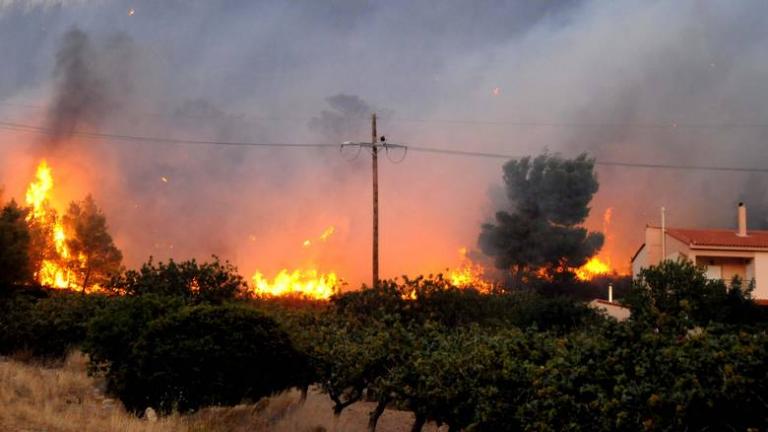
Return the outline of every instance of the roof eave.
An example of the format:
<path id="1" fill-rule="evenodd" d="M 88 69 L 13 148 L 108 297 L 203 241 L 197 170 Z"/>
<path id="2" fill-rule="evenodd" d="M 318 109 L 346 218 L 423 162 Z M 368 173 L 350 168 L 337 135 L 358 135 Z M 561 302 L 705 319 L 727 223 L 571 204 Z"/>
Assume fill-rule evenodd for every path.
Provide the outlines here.
<path id="1" fill-rule="evenodd" d="M 762 252 L 768 252 L 768 246 L 762 247 L 750 246 L 736 246 L 714 245 L 706 245 L 693 243 L 689 243 L 688 245 L 690 249 L 701 250 L 720 250 L 739 251 Z"/>

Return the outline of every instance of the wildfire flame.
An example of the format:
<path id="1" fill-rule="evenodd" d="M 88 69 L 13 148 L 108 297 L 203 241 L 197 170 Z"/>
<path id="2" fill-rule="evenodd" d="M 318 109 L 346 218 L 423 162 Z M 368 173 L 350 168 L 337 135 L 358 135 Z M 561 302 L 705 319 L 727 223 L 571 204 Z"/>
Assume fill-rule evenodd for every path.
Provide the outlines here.
<path id="1" fill-rule="evenodd" d="M 583 280 L 590 280 L 597 276 L 604 275 L 611 273 L 612 271 L 609 263 L 603 262 L 600 258 L 596 257 L 592 257 L 586 264 L 575 270 L 576 275 L 578 279 Z"/>
<path id="2" fill-rule="evenodd" d="M 254 296 L 262 297 L 291 296 L 301 297 L 318 300 L 327 300 L 339 291 L 340 279 L 335 272 L 323 273 L 313 266 L 308 266 L 308 268 L 291 270 L 285 269 L 280 270 L 273 278 L 269 279 L 260 271 L 256 271 L 251 278 Z M 321 242 L 325 242 L 335 233 L 335 226 L 328 226 L 317 239 Z M 301 245 L 306 249 L 313 245 L 313 240 L 307 239 Z"/>
<path id="3" fill-rule="evenodd" d="M 490 292 L 493 284 L 484 278 L 484 270 L 482 266 L 472 261 L 467 255 L 467 248 L 463 247 L 458 250 L 461 257 L 461 261 L 459 267 L 452 269 L 448 269 L 446 276 L 447 280 L 454 286 L 461 288 L 474 288 L 482 292 Z"/>
<path id="4" fill-rule="evenodd" d="M 611 262 L 610 257 L 600 258 L 598 255 L 590 259 L 586 264 L 575 270 L 577 278 L 585 281 L 590 280 L 597 276 L 606 275 L 610 273 L 615 273 L 611 266 Z M 610 207 L 605 210 L 603 217 L 603 224 L 602 228 L 606 243 L 612 241 L 613 237 L 611 234 L 610 228 L 612 217 L 613 209 Z"/>
<path id="5" fill-rule="evenodd" d="M 35 225 L 42 228 L 42 232 L 51 236 L 44 241 L 53 246 L 52 257 L 44 258 L 34 275 L 41 285 L 62 289 L 77 288 L 76 276 L 72 270 L 66 267 L 66 263 L 71 262 L 72 258 L 70 251 L 67 245 L 67 235 L 64 227 L 55 210 L 51 208 L 50 201 L 54 185 L 52 170 L 46 161 L 42 160 L 39 164 L 36 171 L 35 180 L 30 183 L 26 192 L 26 203 L 31 209 L 27 217 L 27 222 L 31 225 Z M 81 255 L 77 257 L 77 261 L 83 266 L 88 258 Z"/>
<path id="6" fill-rule="evenodd" d="M 288 296 L 293 296 L 304 297 L 319 300 L 326 300 L 336 293 L 339 280 L 336 274 L 332 272 L 324 275 L 315 269 L 296 270 L 290 271 L 286 269 L 282 269 L 275 277 L 270 280 L 264 276 L 261 272 L 257 272 L 253 275 L 252 280 L 255 295 L 263 297 Z"/>

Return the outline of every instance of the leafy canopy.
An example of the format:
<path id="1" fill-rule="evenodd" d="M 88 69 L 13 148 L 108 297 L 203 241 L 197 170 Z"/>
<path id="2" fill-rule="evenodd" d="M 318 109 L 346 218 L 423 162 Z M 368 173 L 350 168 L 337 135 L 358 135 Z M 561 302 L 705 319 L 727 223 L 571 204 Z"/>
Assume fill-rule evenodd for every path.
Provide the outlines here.
<path id="1" fill-rule="evenodd" d="M 194 260 L 178 262 L 171 260 L 167 263 L 160 262 L 155 264 L 151 258 L 138 270 L 129 270 L 111 280 L 107 288 L 122 294 L 132 296 L 150 294 L 178 297 L 192 303 L 219 303 L 239 296 L 245 293 L 247 289 L 247 283 L 237 272 L 236 268 L 228 262 L 220 262 L 218 258 L 214 256 L 212 262 L 198 263 Z"/>
<path id="2" fill-rule="evenodd" d="M 706 325 L 713 322 L 729 324 L 747 324 L 751 321 L 759 320 L 762 312 L 751 298 L 751 286 L 744 287 L 742 281 L 736 277 L 728 287 L 722 280 L 708 279 L 703 268 L 698 267 L 688 260 L 671 261 L 667 260 L 659 264 L 642 270 L 625 302 L 631 309 L 633 322 L 645 324 L 662 331 L 678 332 L 695 326 Z"/>
<path id="3" fill-rule="evenodd" d="M 494 258 L 496 268 L 512 271 L 518 275 L 530 274 L 543 267 L 550 275 L 567 272 L 569 268 L 579 267 L 600 250 L 604 241 L 602 233 L 589 232 L 581 226 L 589 214 L 589 203 L 599 187 L 594 170 L 594 160 L 582 154 L 571 160 L 555 155 L 544 153 L 533 159 L 527 157 L 505 163 L 503 170 L 507 197 L 510 203 L 510 210 L 496 212 L 495 222 L 483 225 L 479 240 L 481 251 Z"/>
<path id="4" fill-rule="evenodd" d="M 0 210 L 0 290 L 11 285 L 31 282 L 33 276 L 33 272 L 29 254 L 31 236 L 25 220 L 26 212 L 12 201 Z"/>
<path id="5" fill-rule="evenodd" d="M 72 202 L 62 220 L 65 227 L 72 236 L 67 242 L 71 257 L 67 264 L 72 271 L 78 275 L 79 283 L 85 290 L 95 285 L 104 285 L 115 274 L 119 272 L 122 259 L 122 253 L 115 245 L 112 238 L 107 229 L 106 217 L 96 205 L 94 199 L 89 195 L 81 202 Z M 83 261 L 80 257 L 85 257 Z"/>

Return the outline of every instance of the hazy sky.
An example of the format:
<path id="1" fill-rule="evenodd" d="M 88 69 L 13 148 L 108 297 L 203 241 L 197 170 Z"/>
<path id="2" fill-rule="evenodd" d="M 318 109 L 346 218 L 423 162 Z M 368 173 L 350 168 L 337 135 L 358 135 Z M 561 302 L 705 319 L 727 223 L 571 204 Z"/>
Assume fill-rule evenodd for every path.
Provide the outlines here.
<path id="1" fill-rule="evenodd" d="M 523 155 L 549 150 L 569 156 L 587 151 L 599 160 L 755 167 L 766 166 L 768 41 L 768 3 L 761 1 L 357 1 L 211 1 L 0 0 L 0 121 L 58 129 L 57 138 L 0 128 L 0 184 L 5 184 L 5 195 L 20 198 L 39 158 L 47 157 L 57 174 L 61 202 L 94 193 L 130 266 L 149 257 L 204 258 L 213 253 L 232 260 L 246 273 L 315 264 L 323 270 L 336 270 L 355 284 L 368 278 L 370 249 L 370 164 L 368 154 L 341 153 L 337 150 L 259 149 L 90 140 L 69 136 L 69 130 L 203 140 L 285 143 L 334 143 L 369 139 L 367 111 L 381 112 L 380 132 L 393 142 L 422 146 Z M 382 271 L 387 276 L 433 271 L 456 264 L 460 246 L 474 247 L 480 226 L 501 204 L 493 199 L 504 161 L 409 152 L 399 165 L 400 153 L 381 164 Z M 640 243 L 644 223 L 657 223 L 659 206 L 667 206 L 671 226 L 734 226 L 736 202 L 746 200 L 752 227 L 768 227 L 767 175 L 653 170 L 600 167 L 601 188 L 593 204 L 591 227 L 599 230 L 605 209 L 613 208 L 608 250 L 616 265 L 624 264 Z M 329 241 L 303 249 L 303 239 L 316 239 L 329 224 L 338 228 Z"/>

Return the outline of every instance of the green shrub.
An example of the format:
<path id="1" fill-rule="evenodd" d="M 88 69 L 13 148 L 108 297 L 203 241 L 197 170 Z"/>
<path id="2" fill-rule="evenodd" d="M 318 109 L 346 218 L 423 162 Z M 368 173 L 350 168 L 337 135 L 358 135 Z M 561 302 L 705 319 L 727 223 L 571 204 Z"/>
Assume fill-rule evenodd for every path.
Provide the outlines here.
<path id="1" fill-rule="evenodd" d="M 768 423 L 763 397 L 768 391 L 767 361 L 768 339 L 764 333 L 729 333 L 721 334 L 704 331 L 681 338 L 650 332 L 637 333 L 628 325 L 617 325 L 614 330 L 599 334 L 575 333 L 560 343 L 552 359 L 536 369 L 531 382 L 535 397 L 530 399 L 521 411 L 526 430 L 535 431 L 563 430 L 580 431 L 601 431 L 624 430 L 634 431 L 697 430 L 765 430 Z"/>
<path id="2" fill-rule="evenodd" d="M 181 299 L 154 295 L 145 295 L 133 297 L 115 297 L 90 321 L 83 350 L 90 356 L 90 371 L 104 374 L 108 392 L 119 396 L 125 405 L 139 411 L 146 407 L 146 399 L 142 393 L 143 389 L 138 368 L 138 362 L 134 352 L 134 348 L 142 334 L 147 330 L 150 322 L 160 317 L 176 311 L 183 306 Z"/>
<path id="3" fill-rule="evenodd" d="M 337 314 L 356 319 L 396 320 L 404 323 L 415 322 L 435 322 L 449 327 L 476 324 L 487 326 L 515 326 L 523 328 L 535 327 L 541 330 L 554 330 L 566 332 L 585 325 L 596 319 L 596 313 L 581 302 L 570 297 L 547 297 L 535 293 L 523 292 L 483 294 L 476 290 L 454 287 L 439 276 L 427 278 L 405 279 L 402 283 L 387 281 L 374 288 L 344 293 L 332 299 Z"/>
<path id="4" fill-rule="evenodd" d="M 188 303 L 208 303 L 219 304 L 243 295 L 247 290 L 247 285 L 244 279 L 237 273 L 237 269 L 228 262 L 220 262 L 216 256 L 213 261 L 198 264 L 195 260 L 177 262 L 170 260 L 167 264 L 162 262 L 156 263 L 151 259 L 138 270 L 130 270 L 113 278 L 106 288 L 123 295 L 134 296 L 150 294 L 165 296 L 177 297 Z"/>
<path id="5" fill-rule="evenodd" d="M 114 318 L 102 315 L 93 321 L 87 347 L 97 367 L 106 373 L 109 389 L 121 399 L 129 410 L 140 413 L 149 405 L 165 413 L 175 410 L 184 412 L 210 405 L 234 405 L 245 399 L 255 400 L 294 385 L 294 375 L 304 367 L 303 359 L 293 348 L 287 336 L 274 321 L 249 308 L 231 305 L 219 306 L 204 305 L 175 308 L 165 300 L 139 298 L 122 301 Z M 160 317 L 153 320 L 148 316 L 159 313 Z"/>
<path id="6" fill-rule="evenodd" d="M 668 333 L 685 333 L 689 328 L 717 323 L 748 325 L 757 324 L 765 320 L 765 313 L 754 302 L 751 297 L 752 286 L 744 286 L 741 280 L 737 278 L 733 280 L 730 289 L 723 281 L 708 279 L 703 269 L 686 260 L 674 261 L 667 260 L 659 264 L 642 270 L 625 302 L 631 308 L 631 321 Z"/>
<path id="7" fill-rule="evenodd" d="M 81 345 L 85 339 L 88 322 L 107 301 L 104 297 L 95 295 L 85 296 L 69 292 L 53 292 L 50 297 L 38 299 L 21 294 L 5 302 L 0 320 L 0 352 L 6 353 L 24 351 L 35 357 L 47 359 L 63 358 L 68 351 Z"/>

